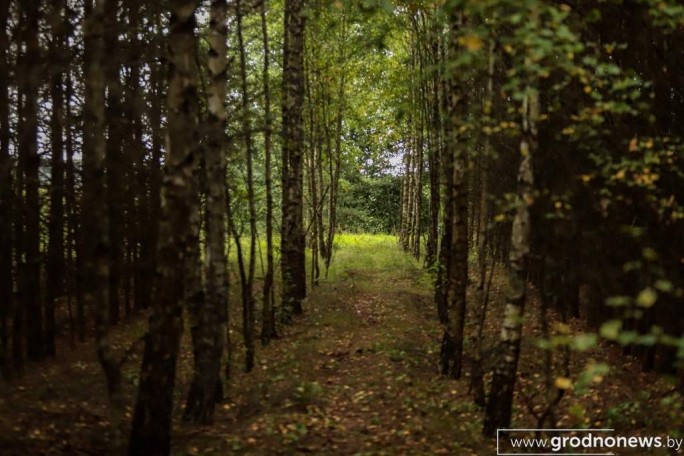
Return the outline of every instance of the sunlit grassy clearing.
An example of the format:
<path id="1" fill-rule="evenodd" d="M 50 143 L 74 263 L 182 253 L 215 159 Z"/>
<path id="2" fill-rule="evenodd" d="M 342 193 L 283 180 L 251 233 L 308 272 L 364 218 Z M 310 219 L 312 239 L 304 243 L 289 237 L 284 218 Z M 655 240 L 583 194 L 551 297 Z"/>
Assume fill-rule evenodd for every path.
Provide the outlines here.
<path id="1" fill-rule="evenodd" d="M 411 276 L 416 282 L 429 283 L 430 279 L 417 260 L 400 249 L 397 236 L 382 234 L 341 234 L 336 237 L 333 259 L 327 280 L 334 281 L 343 278 L 352 271 L 356 273 L 381 274 L 386 273 L 395 276 Z"/>
<path id="2" fill-rule="evenodd" d="M 346 278 L 351 274 L 372 274 L 376 276 L 388 275 L 394 277 L 409 277 L 419 286 L 431 286 L 432 278 L 417 260 L 402 250 L 395 235 L 383 234 L 365 234 L 341 233 L 335 236 L 333 246 L 333 256 L 330 268 L 326 277 L 324 264 L 322 258 L 319 265 L 321 273 L 320 282 L 335 282 Z M 256 279 L 262 279 L 266 264 L 266 244 L 265 239 L 259 238 L 256 248 Z M 231 240 L 228 250 L 229 269 L 237 273 L 238 269 L 237 250 L 234 240 Z M 274 256 L 276 271 L 276 281 L 280 279 L 279 269 L 280 252 L 279 254 L 280 238 L 274 236 Z M 249 259 L 249 240 L 242 237 L 241 242 L 243 259 L 246 265 Z M 311 249 L 306 250 L 307 282 L 311 276 Z"/>

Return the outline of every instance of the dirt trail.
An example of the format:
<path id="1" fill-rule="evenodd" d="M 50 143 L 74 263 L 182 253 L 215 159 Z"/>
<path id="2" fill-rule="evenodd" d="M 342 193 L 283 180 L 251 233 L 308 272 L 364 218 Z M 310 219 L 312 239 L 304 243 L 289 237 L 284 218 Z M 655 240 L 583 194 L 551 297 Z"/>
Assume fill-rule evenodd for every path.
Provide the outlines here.
<path id="1" fill-rule="evenodd" d="M 207 454 L 232 452 L 248 454 L 477 454 L 490 453 L 493 448 L 470 440 L 479 434 L 479 413 L 467 397 L 465 383 L 445 380 L 438 375 L 436 361 L 441 333 L 428 288 L 419 283 L 420 272 L 410 260 L 404 259 L 397 268 L 388 271 L 358 256 L 352 264 L 368 265 L 358 269 L 346 267 L 336 280 L 329 281 L 314 289 L 306 304 L 306 315 L 289 328 L 283 338 L 261 352 L 259 367 L 255 373 L 238 375 L 230 392 L 230 401 L 223 406 L 213 427 L 184 433 L 176 440 L 179 453 Z"/>

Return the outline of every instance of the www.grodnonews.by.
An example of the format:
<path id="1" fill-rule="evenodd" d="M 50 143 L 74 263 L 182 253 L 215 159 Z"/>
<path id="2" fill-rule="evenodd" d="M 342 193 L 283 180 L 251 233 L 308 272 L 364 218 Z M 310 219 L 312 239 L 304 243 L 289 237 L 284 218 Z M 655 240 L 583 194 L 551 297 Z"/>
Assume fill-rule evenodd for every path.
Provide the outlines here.
<path id="1" fill-rule="evenodd" d="M 555 430 L 551 429 L 539 430 L 525 429 L 521 430 L 511 429 L 500 429 L 496 437 L 502 439 L 497 441 L 497 454 L 504 455 L 514 455 L 516 450 L 531 450 L 536 449 L 550 451 L 549 453 L 535 453 L 539 454 L 572 454 L 567 451 L 590 450 L 602 451 L 604 455 L 612 454 L 610 450 L 619 449 L 668 449 L 676 451 L 684 450 L 684 438 L 676 438 L 668 436 L 616 436 L 610 434 L 615 430 L 609 429 L 583 430 L 579 429 Z M 515 433 L 527 433 L 533 431 L 543 431 L 558 434 L 543 438 L 525 437 Z M 505 440 L 509 449 L 500 449 L 498 444 Z"/>

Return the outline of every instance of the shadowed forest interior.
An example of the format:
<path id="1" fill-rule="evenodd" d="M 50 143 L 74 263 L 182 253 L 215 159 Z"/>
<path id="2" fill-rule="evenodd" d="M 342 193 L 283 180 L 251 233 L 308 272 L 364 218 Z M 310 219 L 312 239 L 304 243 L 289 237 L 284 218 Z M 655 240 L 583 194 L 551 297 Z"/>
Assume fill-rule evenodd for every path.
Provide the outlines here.
<path id="1" fill-rule="evenodd" d="M 356 455 L 544 453 L 679 454 L 684 436 L 684 5 L 674 0 L 0 0 L 0 453 L 5 454 L 352 454 Z M 556 432 L 570 429 L 649 439 L 634 445 L 557 445 Z M 531 447 L 518 448 L 512 429 L 520 437 L 540 439 Z"/>

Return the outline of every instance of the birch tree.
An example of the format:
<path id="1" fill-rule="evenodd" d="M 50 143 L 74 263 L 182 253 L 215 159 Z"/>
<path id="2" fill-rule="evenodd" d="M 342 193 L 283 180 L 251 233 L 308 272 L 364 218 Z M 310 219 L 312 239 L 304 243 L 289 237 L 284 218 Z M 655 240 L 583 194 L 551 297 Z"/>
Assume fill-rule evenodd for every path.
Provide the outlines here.
<path id="1" fill-rule="evenodd" d="M 281 256 L 283 317 L 286 322 L 291 321 L 292 316 L 301 314 L 303 310 L 302 303 L 306 296 L 305 233 L 303 223 L 303 167 L 304 133 L 303 111 L 304 97 L 304 35 L 305 17 L 304 10 L 305 0 L 286 0 L 284 8 L 284 53 L 282 100 L 282 195 Z"/>
<path id="2" fill-rule="evenodd" d="M 185 284 L 183 255 L 192 239 L 191 227 L 193 186 L 198 138 L 196 101 L 197 97 L 197 75 L 194 58 L 197 48 L 195 12 L 199 2 L 192 0 L 171 0 L 170 5 L 171 14 L 168 33 L 169 59 L 171 65 L 167 103 L 168 108 L 167 151 L 162 188 L 162 203 L 159 239 L 159 290 L 157 298 L 153 303 L 143 357 L 137 401 L 134 413 L 129 449 L 130 455 L 170 454 L 171 417 L 178 353 L 183 326 L 182 315 Z"/>
<path id="3" fill-rule="evenodd" d="M 191 329 L 195 362 L 193 378 L 186 403 L 184 419 L 198 423 L 210 423 L 213 419 L 215 405 L 221 398 L 220 366 L 223 349 L 223 334 L 226 321 L 227 291 L 227 272 L 225 248 L 226 238 L 225 226 L 226 134 L 226 72 L 227 2 L 223 0 L 212 0 L 210 8 L 209 53 L 208 68 L 210 77 L 208 107 L 208 140 L 204 151 L 207 187 L 206 223 L 207 251 L 205 257 L 205 265 L 207 272 L 207 290 L 204 305 L 196 309 L 192 317 L 193 325 Z"/>

